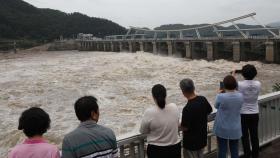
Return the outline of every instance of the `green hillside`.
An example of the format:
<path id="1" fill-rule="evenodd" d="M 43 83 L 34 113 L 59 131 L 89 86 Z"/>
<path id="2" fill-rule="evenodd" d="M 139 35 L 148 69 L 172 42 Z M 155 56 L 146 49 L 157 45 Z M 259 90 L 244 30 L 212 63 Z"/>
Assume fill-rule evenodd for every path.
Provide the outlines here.
<path id="1" fill-rule="evenodd" d="M 111 21 L 104 19 L 91 17 L 78 13 L 74 13 L 68 14 L 57 10 L 47 9 L 40 9 L 33 6 L 21 0 L 0 0 L 0 39 L 20 39 L 43 40 L 50 40 L 57 39 L 61 34 L 65 37 L 71 37 L 79 33 L 90 33 L 98 37 L 103 37 L 107 35 L 116 34 L 123 34 L 127 31 L 125 28 Z"/>

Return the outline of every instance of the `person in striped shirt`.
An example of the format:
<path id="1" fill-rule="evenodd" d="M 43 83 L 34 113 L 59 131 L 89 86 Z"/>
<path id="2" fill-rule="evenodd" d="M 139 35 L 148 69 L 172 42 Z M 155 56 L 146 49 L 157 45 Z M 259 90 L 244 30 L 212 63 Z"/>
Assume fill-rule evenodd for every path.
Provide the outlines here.
<path id="1" fill-rule="evenodd" d="M 97 124 L 99 117 L 99 109 L 96 98 L 91 96 L 86 96 L 77 100 L 74 106 L 76 115 L 81 122 L 79 126 L 73 131 L 66 135 L 63 140 L 62 149 L 62 158 L 118 158 L 118 151 L 116 137 L 114 133 L 111 129 L 105 127 Z"/>

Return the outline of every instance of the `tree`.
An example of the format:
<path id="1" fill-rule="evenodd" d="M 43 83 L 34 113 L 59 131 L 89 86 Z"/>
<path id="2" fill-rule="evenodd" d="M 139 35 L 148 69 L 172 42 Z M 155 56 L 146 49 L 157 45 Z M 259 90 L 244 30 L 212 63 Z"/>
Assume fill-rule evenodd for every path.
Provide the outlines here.
<path id="1" fill-rule="evenodd" d="M 46 40 L 50 41 L 56 39 L 61 35 L 67 38 L 73 37 L 73 34 L 84 33 L 89 33 L 95 35 L 93 36 L 102 37 L 114 34 L 123 34 L 127 31 L 125 28 L 111 21 L 104 19 L 92 17 L 87 16 L 80 13 L 74 13 L 68 14 L 57 10 L 47 9 L 40 9 L 33 6 L 21 0 L 0 0 L 0 37 L 8 39 L 22 39 L 37 40 L 41 41 Z"/>

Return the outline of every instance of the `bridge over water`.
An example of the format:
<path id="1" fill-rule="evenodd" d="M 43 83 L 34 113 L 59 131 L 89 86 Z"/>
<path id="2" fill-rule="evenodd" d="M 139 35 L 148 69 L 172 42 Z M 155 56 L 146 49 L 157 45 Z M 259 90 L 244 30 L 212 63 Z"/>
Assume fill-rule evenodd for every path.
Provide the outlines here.
<path id="1" fill-rule="evenodd" d="M 84 51 L 104 51 L 123 52 L 121 51 L 131 52 L 142 51 L 171 56 L 175 56 L 193 59 L 205 59 L 209 60 L 222 59 L 232 60 L 238 62 L 238 61 L 259 60 L 271 63 L 280 63 L 280 28 L 267 27 L 255 18 L 256 14 L 255 12 L 250 14 L 223 21 L 217 23 L 185 29 L 169 30 L 151 30 L 143 28 L 131 27 L 125 35 L 115 35 L 107 36 L 103 39 L 90 38 L 86 36 L 79 37 L 79 50 Z M 258 27 L 250 28 L 241 28 L 237 22 L 246 19 L 251 19 L 256 22 Z M 223 29 L 225 28 L 220 26 L 231 25 L 228 29 Z M 205 30 L 211 33 L 205 34 Z"/>

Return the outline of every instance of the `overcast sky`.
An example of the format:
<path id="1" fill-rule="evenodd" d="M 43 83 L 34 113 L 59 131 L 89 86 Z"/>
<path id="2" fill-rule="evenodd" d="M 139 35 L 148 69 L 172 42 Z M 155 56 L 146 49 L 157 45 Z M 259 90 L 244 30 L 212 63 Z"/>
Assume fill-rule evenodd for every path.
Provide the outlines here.
<path id="1" fill-rule="evenodd" d="M 40 8 L 46 8 L 57 9 L 69 13 L 74 12 L 78 12 L 89 15 L 89 16 L 105 18 L 113 21 L 125 27 L 132 26 L 153 28 L 165 24 L 172 24 L 176 23 L 189 24 L 208 23 L 212 23 L 228 19 L 253 12 L 257 13 L 256 18 L 260 21 L 267 24 L 273 22 L 280 21 L 280 0 L 24 0 Z M 251 23 L 253 22 L 247 21 L 245 23 Z"/>

